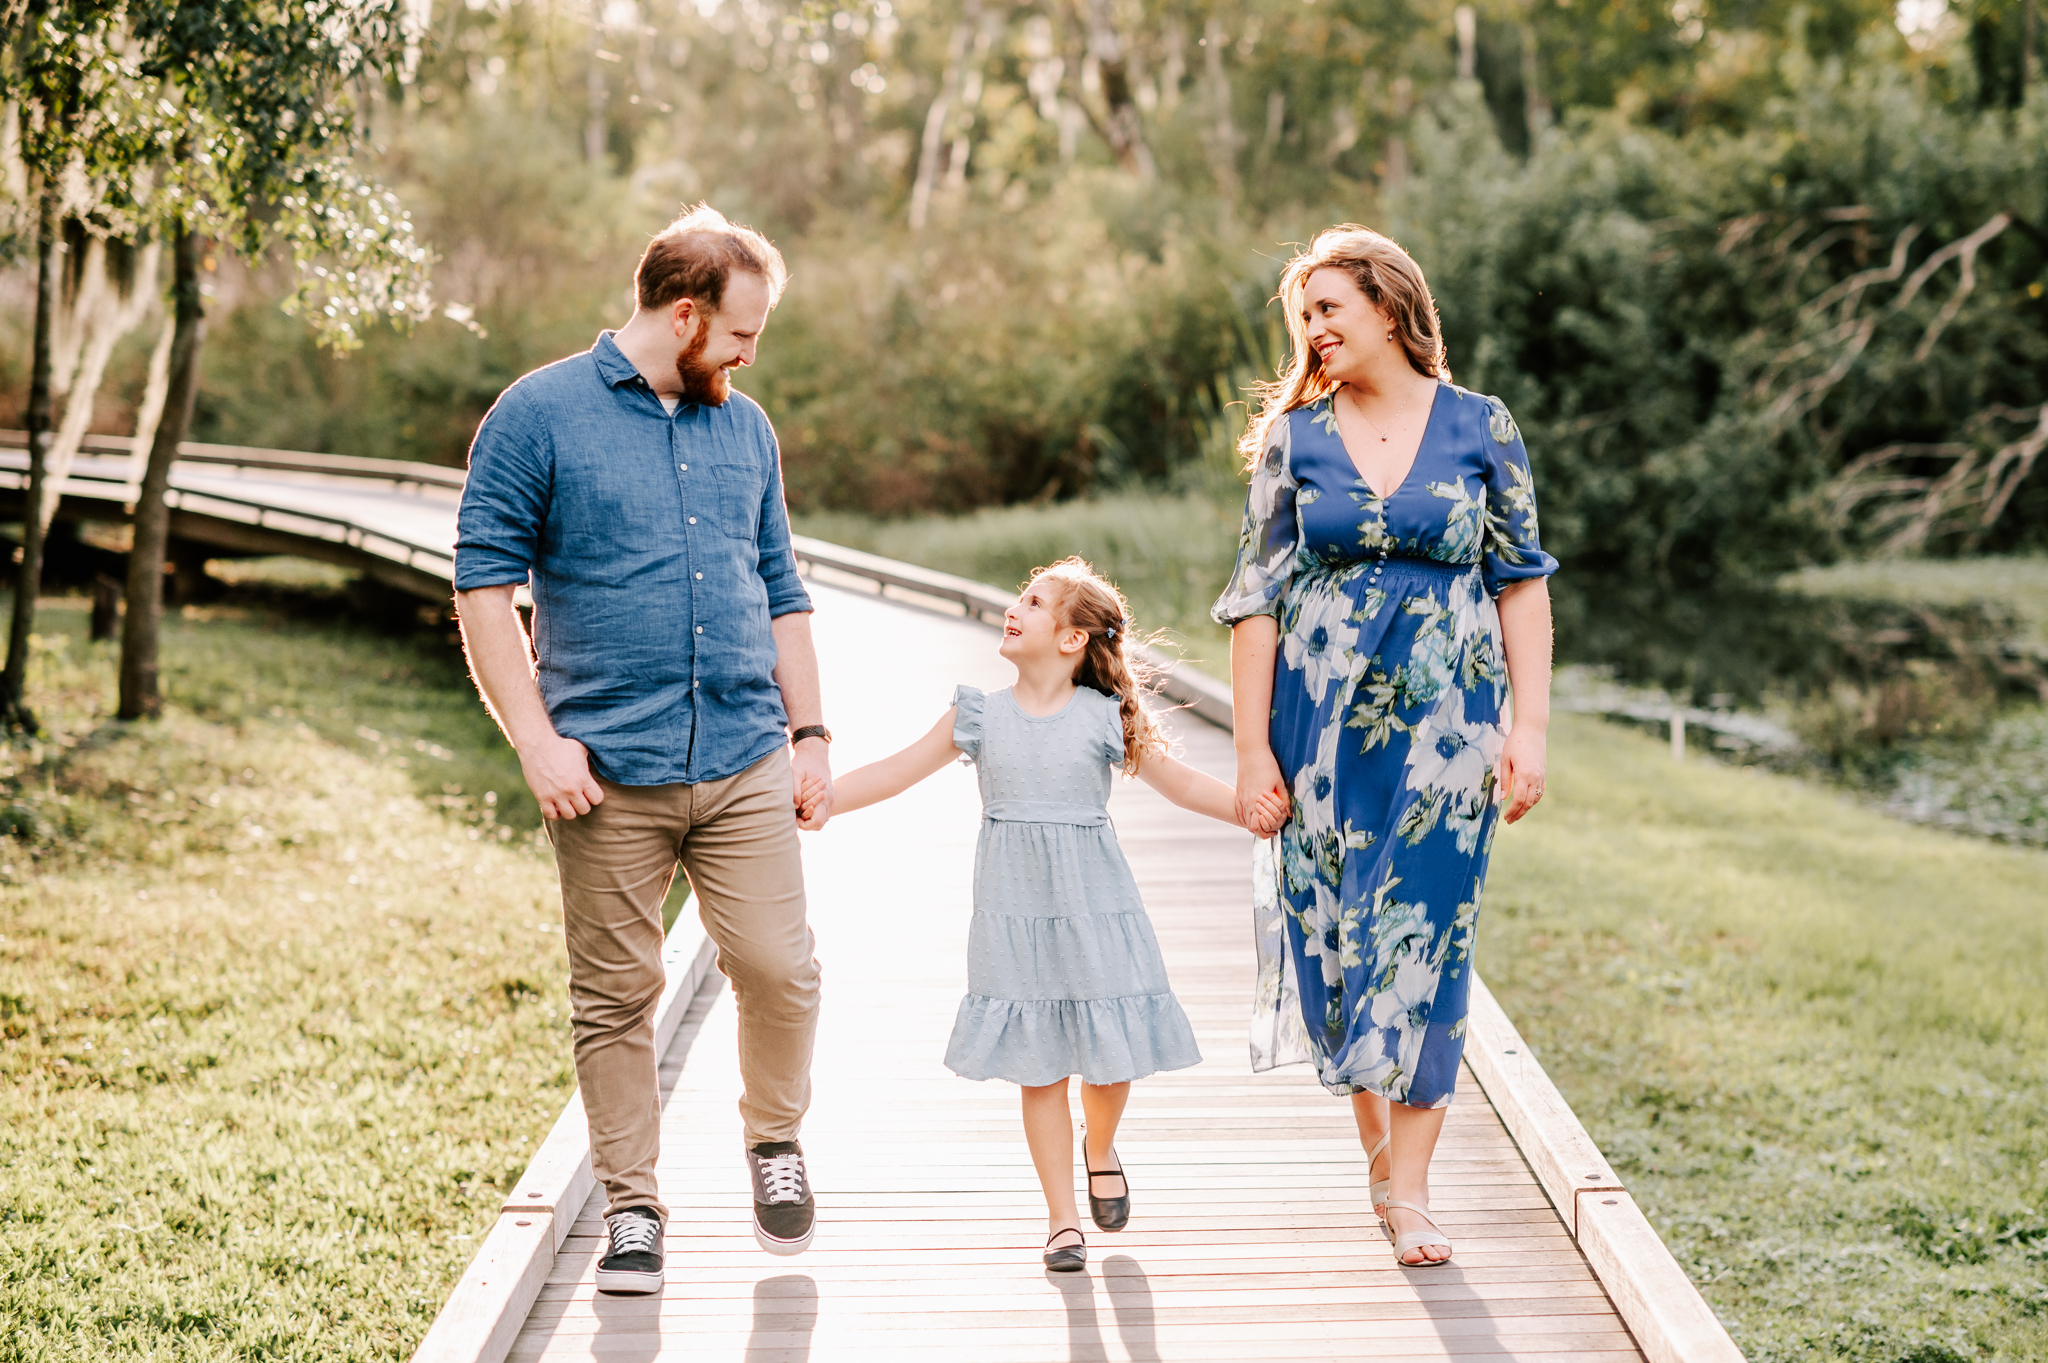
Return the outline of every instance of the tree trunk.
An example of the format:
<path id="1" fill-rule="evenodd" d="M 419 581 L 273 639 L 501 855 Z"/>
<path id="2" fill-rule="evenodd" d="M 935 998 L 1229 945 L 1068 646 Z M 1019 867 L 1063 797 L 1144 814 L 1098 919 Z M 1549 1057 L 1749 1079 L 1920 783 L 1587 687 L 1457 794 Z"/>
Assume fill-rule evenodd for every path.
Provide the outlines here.
<path id="1" fill-rule="evenodd" d="M 175 328 L 165 409 L 153 437 L 147 465 L 136 502 L 133 544 L 129 557 L 121 654 L 118 719 L 129 720 L 155 716 L 161 712 L 158 652 L 169 519 L 167 492 L 172 465 L 190 424 L 198 388 L 199 359 L 204 337 L 204 313 L 200 285 L 200 237 L 181 219 L 175 224 L 173 289 Z"/>
<path id="2" fill-rule="evenodd" d="M 1156 177 L 1156 164 L 1143 135 L 1139 110 L 1135 103 L 1123 40 L 1117 29 L 1109 0 L 1087 0 L 1086 16 L 1089 33 L 1089 52 L 1096 60 L 1106 112 L 1101 129 L 1121 169 L 1148 182 Z"/>
<path id="3" fill-rule="evenodd" d="M 46 491 L 39 509 L 45 533 L 58 506 L 62 483 L 68 478 L 93 416 L 98 392 L 115 346 L 138 325 L 155 299 L 158 244 L 154 241 L 138 248 L 111 242 L 95 244 L 100 263 L 98 285 L 80 298 L 80 327 L 84 340 L 79 366 L 67 398 L 64 415 L 46 460 Z"/>
<path id="4" fill-rule="evenodd" d="M 170 358 L 175 340 L 177 323 L 174 309 L 166 311 L 158 338 L 152 349 L 143 396 L 138 410 L 129 482 L 138 488 L 145 473 L 150 449 L 163 412 L 169 381 Z"/>
<path id="5" fill-rule="evenodd" d="M 59 248 L 59 195 L 56 185 L 45 182 L 40 197 L 37 236 L 38 257 L 37 302 L 33 336 L 30 394 L 26 415 L 28 446 L 28 476 L 23 498 L 24 521 L 22 557 L 16 577 L 8 653 L 4 670 L 0 672 L 0 714 L 8 725 L 34 732 L 38 725 L 24 704 L 25 678 L 39 590 L 45 536 L 41 519 L 34 512 L 43 499 L 52 421 L 51 373 L 53 325 L 58 304 Z"/>
<path id="6" fill-rule="evenodd" d="M 969 19 L 963 18 L 953 29 L 939 91 L 929 107 L 921 141 L 920 157 L 909 203 L 908 222 L 912 231 L 921 231 L 927 222 L 932 195 L 936 185 L 945 125 L 960 83 L 962 64 L 973 29 Z M 977 10 L 970 4 L 970 19 Z"/>

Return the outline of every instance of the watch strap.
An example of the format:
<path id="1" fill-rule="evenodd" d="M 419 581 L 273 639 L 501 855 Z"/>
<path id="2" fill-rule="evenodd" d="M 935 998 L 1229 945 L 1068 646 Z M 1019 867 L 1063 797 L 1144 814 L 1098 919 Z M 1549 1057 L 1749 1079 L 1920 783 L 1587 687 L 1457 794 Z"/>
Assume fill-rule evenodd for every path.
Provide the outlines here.
<path id="1" fill-rule="evenodd" d="M 790 739 L 791 745 L 809 738 L 820 738 L 829 744 L 832 740 L 831 731 L 823 724 L 814 724 L 800 727 L 791 733 Z"/>

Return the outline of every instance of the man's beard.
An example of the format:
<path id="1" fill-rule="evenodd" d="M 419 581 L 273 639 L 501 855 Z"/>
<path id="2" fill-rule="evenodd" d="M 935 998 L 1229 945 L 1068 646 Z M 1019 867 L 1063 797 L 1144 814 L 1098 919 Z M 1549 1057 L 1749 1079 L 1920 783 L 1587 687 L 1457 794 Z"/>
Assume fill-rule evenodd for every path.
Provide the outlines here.
<path id="1" fill-rule="evenodd" d="M 676 366 L 681 388 L 682 403 L 722 407 L 730 397 L 731 389 L 728 371 L 723 367 L 704 363 L 703 357 L 709 338 L 709 319 L 700 321 L 696 337 L 677 355 Z"/>

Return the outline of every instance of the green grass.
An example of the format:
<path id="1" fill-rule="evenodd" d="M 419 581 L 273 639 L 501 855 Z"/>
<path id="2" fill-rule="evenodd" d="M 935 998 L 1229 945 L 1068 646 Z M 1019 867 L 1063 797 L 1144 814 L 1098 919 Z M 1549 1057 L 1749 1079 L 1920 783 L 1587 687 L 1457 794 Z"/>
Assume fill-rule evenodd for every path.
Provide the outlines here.
<path id="1" fill-rule="evenodd" d="M 441 638 L 389 637 L 232 603 L 172 619 L 164 641 L 167 717 L 151 725 L 110 724 L 112 647 L 85 642 L 83 602 L 47 609 L 30 691 L 51 731 L 44 742 L 5 751 L 0 874 L 0 1360 L 403 1359 L 417 1342 L 572 1087 L 557 896 L 547 848 L 536 839 L 517 771 Z"/>
<path id="2" fill-rule="evenodd" d="M 2048 910 L 2048 855 L 1902 825 L 1808 783 L 1706 762 L 1674 767 L 1661 744 L 1594 720 L 1564 716 L 1553 729 L 1551 795 L 1539 813 L 1498 840 L 1480 961 L 1489 981 L 1674 1251 L 1756 1363 L 1805 1358 L 1917 1363 L 2048 1358 Z"/>

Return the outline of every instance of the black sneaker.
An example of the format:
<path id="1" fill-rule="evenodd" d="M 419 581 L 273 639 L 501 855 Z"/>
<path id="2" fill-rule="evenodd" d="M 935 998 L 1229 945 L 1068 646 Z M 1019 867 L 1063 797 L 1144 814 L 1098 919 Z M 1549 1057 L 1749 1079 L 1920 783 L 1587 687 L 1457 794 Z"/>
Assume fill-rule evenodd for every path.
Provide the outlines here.
<path id="1" fill-rule="evenodd" d="M 762 1143 L 746 1151 L 746 1161 L 752 1181 L 754 1205 L 753 1231 L 758 1244 L 771 1255 L 790 1256 L 803 1252 L 811 1243 L 815 1229 L 815 1205 L 808 1182 L 800 1146 L 796 1141 Z"/>
<path id="2" fill-rule="evenodd" d="M 609 1248 L 596 1269 L 595 1283 L 597 1291 L 612 1294 L 648 1294 L 660 1291 L 664 1282 L 663 1224 L 658 1213 L 652 1207 L 636 1206 L 608 1215 L 605 1219 Z"/>

